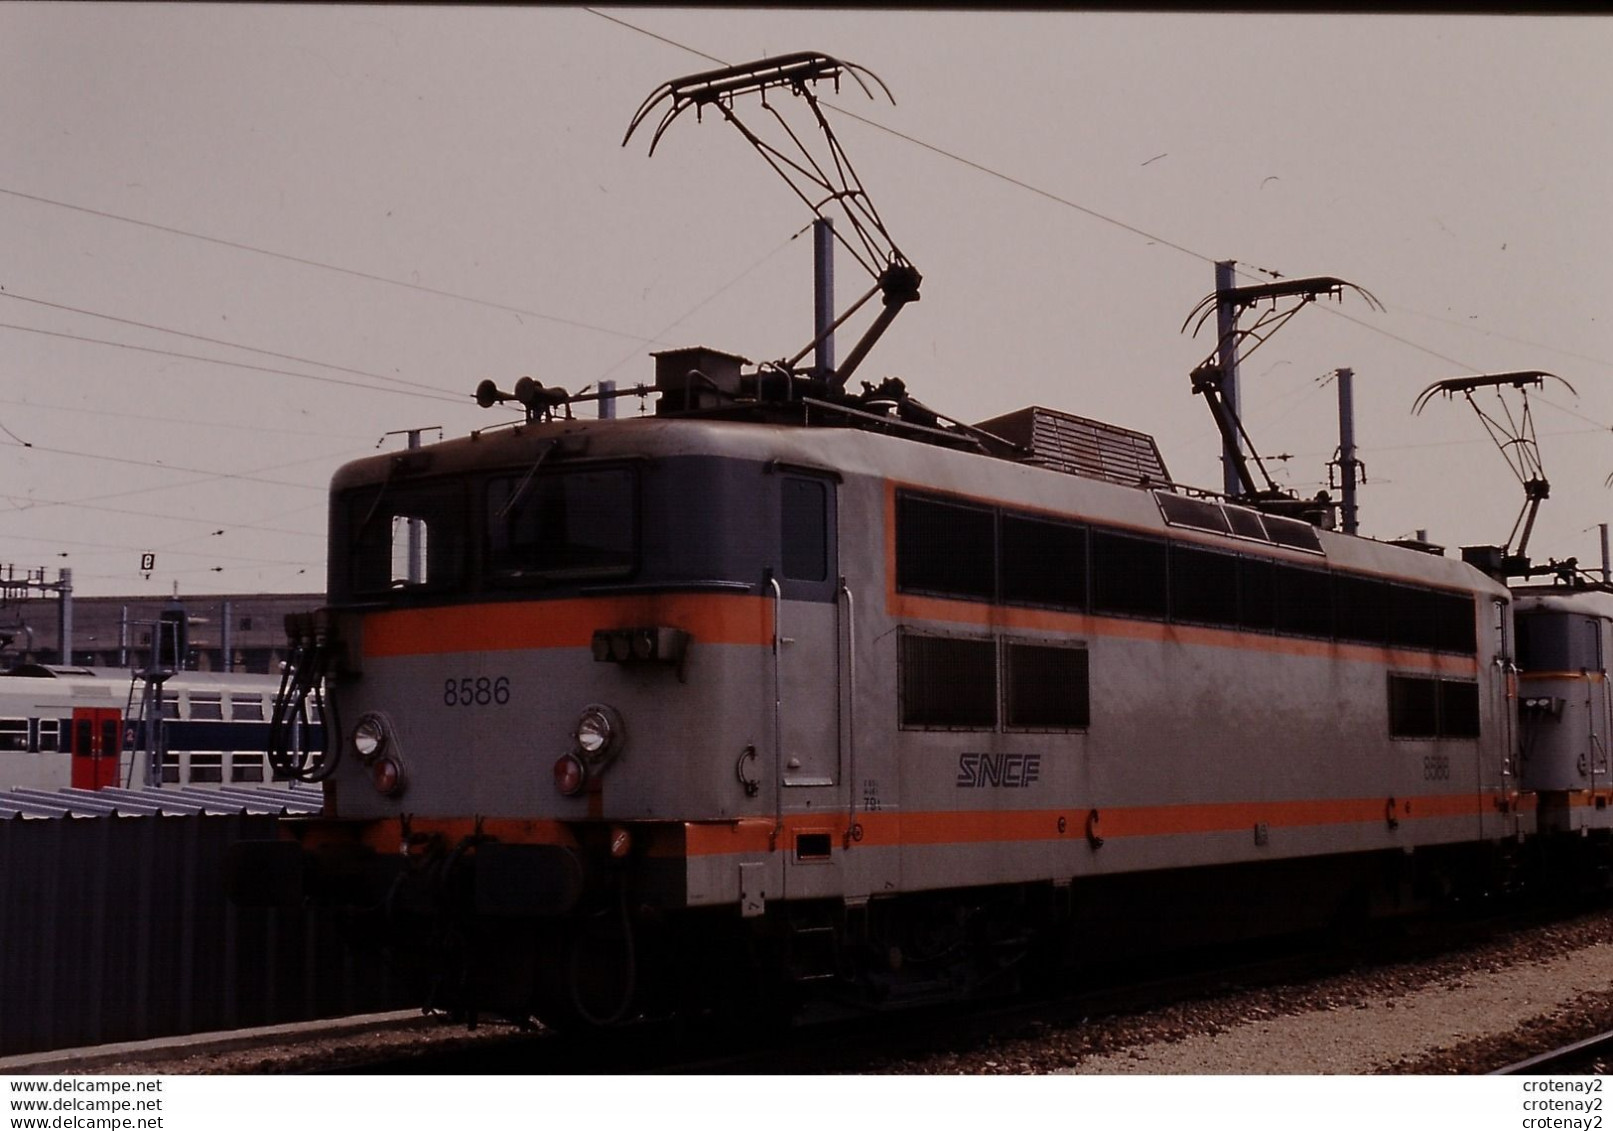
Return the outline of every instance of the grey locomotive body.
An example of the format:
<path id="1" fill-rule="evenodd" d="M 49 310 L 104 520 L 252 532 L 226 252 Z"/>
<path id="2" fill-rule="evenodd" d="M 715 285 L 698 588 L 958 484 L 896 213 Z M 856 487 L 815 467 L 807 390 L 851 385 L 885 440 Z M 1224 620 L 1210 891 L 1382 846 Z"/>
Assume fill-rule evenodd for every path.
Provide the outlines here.
<path id="1" fill-rule="evenodd" d="M 1544 781 L 1546 740 L 1526 741 L 1520 779 L 1512 594 L 1470 565 L 1206 498 L 927 443 L 880 429 L 678 417 L 530 423 L 345 467 L 332 486 L 330 606 L 306 632 L 304 661 L 327 685 L 326 817 L 286 823 L 312 891 L 386 909 L 388 939 L 456 940 L 430 959 L 470 973 L 477 999 L 504 1008 L 611 1020 L 689 986 L 694 954 L 717 954 L 782 987 L 819 980 L 872 999 L 973 989 L 1045 952 L 1265 933 L 1366 910 L 1412 909 L 1437 892 L 1485 888 L 1536 831 L 1541 788 L 1572 798 L 1578 828 L 1605 836 L 1607 777 Z"/>
<path id="2" fill-rule="evenodd" d="M 894 377 L 853 393 L 850 379 L 922 283 L 869 201 L 812 92 L 821 81 L 884 90 L 872 74 L 828 55 L 801 52 L 688 76 L 654 90 L 627 133 L 661 113 L 650 148 L 691 107 L 734 124 L 813 210 L 819 272 L 815 339 L 793 357 L 759 365 L 709 349 L 657 353 L 650 418 L 572 420 L 573 404 L 614 405 L 614 390 L 572 395 L 524 377 L 509 394 L 484 381 L 478 403 L 521 402 L 526 423 L 345 467 L 332 483 L 329 608 L 292 626 L 297 657 L 274 720 L 280 770 L 326 783 L 326 815 L 285 824 L 287 841 L 238 853 L 242 889 L 347 900 L 377 928 L 371 945 L 418 954 L 444 996 L 555 1019 L 615 1021 L 648 1009 L 789 1002 L 808 986 L 871 1003 L 975 992 L 1066 960 L 1325 924 L 1504 883 L 1542 830 L 1607 846 L 1606 769 L 1568 777 L 1541 719 L 1520 779 L 1513 595 L 1489 573 L 1433 553 L 1332 532 L 1319 506 L 1257 482 L 1229 383 L 1238 361 L 1307 302 L 1360 289 L 1331 275 L 1234 287 L 1231 266 L 1188 322 L 1217 313 L 1218 347 L 1191 375 L 1221 430 L 1238 484 L 1224 500 L 1175 486 L 1149 436 L 1040 408 L 966 426 L 918 403 Z M 835 242 L 873 278 L 873 288 L 835 317 L 831 283 Z M 783 149 L 739 121 L 738 103 L 773 91 L 766 118 L 784 131 Z M 831 345 L 838 326 L 878 295 L 878 313 L 838 365 Z M 323 701 L 327 750 L 296 749 L 285 737 Z M 814 159 L 783 107 L 804 108 L 828 155 Z M 1537 373 L 1445 381 L 1446 392 L 1542 379 Z M 1606 685 L 1586 672 L 1569 692 L 1540 688 L 1554 704 Z M 1560 624 L 1541 618 L 1529 644 L 1541 656 Z M 1270 302 L 1252 328 L 1238 317 Z"/>

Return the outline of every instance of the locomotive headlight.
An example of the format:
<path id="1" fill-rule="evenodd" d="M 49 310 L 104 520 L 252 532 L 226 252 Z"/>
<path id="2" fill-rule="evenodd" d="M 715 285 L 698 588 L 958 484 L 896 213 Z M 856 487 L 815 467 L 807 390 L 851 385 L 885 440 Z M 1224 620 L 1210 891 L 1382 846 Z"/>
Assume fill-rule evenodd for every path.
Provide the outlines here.
<path id="1" fill-rule="evenodd" d="M 578 749 L 589 762 L 600 762 L 613 754 L 622 745 L 623 729 L 620 715 L 615 709 L 603 704 L 590 704 L 581 714 L 574 730 L 574 736 Z"/>
<path id="2" fill-rule="evenodd" d="M 371 764 L 385 747 L 387 739 L 386 727 L 379 715 L 367 714 L 360 718 L 352 733 L 351 740 L 354 751 L 361 761 L 367 765 Z"/>

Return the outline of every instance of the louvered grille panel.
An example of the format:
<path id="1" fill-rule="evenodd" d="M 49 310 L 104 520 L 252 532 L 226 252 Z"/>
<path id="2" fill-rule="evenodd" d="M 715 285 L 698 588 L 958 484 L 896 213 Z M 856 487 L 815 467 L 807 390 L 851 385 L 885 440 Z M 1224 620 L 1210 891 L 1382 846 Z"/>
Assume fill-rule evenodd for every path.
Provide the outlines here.
<path id="1" fill-rule="evenodd" d="M 981 429 L 1029 450 L 1023 461 L 1069 473 L 1126 485 L 1169 482 L 1169 475 L 1154 439 L 1148 434 L 1036 406 L 1032 406 L 976 425 Z"/>

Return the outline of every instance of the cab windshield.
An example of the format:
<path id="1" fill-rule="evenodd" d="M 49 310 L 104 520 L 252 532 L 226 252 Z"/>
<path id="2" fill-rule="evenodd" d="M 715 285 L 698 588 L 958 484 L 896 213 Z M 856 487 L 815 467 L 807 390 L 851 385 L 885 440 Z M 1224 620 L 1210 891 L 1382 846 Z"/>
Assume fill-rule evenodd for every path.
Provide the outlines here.
<path id="1" fill-rule="evenodd" d="M 396 590 L 447 590 L 465 584 L 469 540 L 462 482 L 404 486 L 388 483 L 349 494 L 337 517 L 346 524 L 346 569 L 333 571 L 332 581 L 344 580 L 352 594 L 372 594 Z"/>
<path id="2" fill-rule="evenodd" d="M 633 572 L 636 564 L 635 474 L 629 467 L 610 468 L 495 478 L 487 482 L 485 515 L 488 553 L 486 579 L 494 584 L 549 580 L 623 577 Z"/>
<path id="3" fill-rule="evenodd" d="M 331 580 L 333 593 L 365 598 L 471 592 L 489 586 L 520 586 L 623 578 L 638 569 L 638 486 L 635 468 L 621 466 L 512 473 L 482 479 L 383 484 L 352 491 L 336 507 Z"/>

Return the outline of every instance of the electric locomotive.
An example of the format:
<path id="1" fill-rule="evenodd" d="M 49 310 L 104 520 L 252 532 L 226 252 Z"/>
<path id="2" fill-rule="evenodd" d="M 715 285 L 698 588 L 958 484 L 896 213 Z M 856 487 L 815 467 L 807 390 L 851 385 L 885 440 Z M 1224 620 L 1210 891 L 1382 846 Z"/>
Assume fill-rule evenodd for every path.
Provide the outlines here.
<path id="1" fill-rule="evenodd" d="M 1521 588 L 1517 595 L 1515 616 L 1519 673 L 1518 706 L 1519 714 L 1518 775 L 1522 788 L 1536 799 L 1538 828 L 1543 832 L 1585 837 L 1608 829 L 1607 810 L 1613 784 L 1607 743 L 1613 731 L 1613 704 L 1610 700 L 1607 657 L 1613 642 L 1613 593 L 1600 589 L 1554 586 Z"/>
<path id="2" fill-rule="evenodd" d="M 1256 934 L 1291 912 L 1294 926 L 1324 922 L 1346 903 L 1387 908 L 1463 883 L 1532 827 L 1511 759 L 1510 593 L 1461 561 L 1348 536 L 1230 502 L 1120 481 L 1165 471 L 1147 438 L 1041 408 L 980 426 L 978 436 L 1022 429 L 1055 434 L 996 454 L 973 445 L 977 437 L 809 397 L 765 401 L 735 364 L 702 404 L 624 420 L 539 420 L 346 466 L 332 484 L 329 608 L 293 627 L 306 689 L 327 691 L 327 818 L 289 822 L 279 865 L 307 875 L 317 894 L 383 910 L 389 946 L 415 939 L 484 1006 L 608 1020 L 736 970 L 791 986 L 822 980 L 876 1001 L 970 991 L 1012 974 L 1047 938 L 1128 939 L 1179 930 L 1189 908 L 1209 933 Z M 708 378 L 722 358 L 679 353 L 659 359 L 663 395 L 699 360 Z"/>
<path id="3" fill-rule="evenodd" d="M 242 894 L 347 903 L 363 953 L 388 953 L 423 974 L 436 1004 L 603 1025 L 653 1011 L 788 1009 L 813 992 L 873 1006 L 991 992 L 1060 961 L 1189 940 L 1235 939 L 1415 908 L 1502 882 L 1555 801 L 1584 836 L 1608 836 L 1605 747 L 1580 744 L 1587 770 L 1574 778 L 1548 732 L 1606 735 L 1605 678 L 1547 648 L 1559 598 L 1533 596 L 1515 648 L 1513 592 L 1489 573 L 1421 546 L 1383 543 L 1330 530 L 1317 503 L 1251 491 L 1235 497 L 1180 488 L 1146 434 L 1037 406 L 971 426 L 920 403 L 894 378 L 853 391 L 848 379 L 898 311 L 918 297 L 919 275 L 890 244 L 874 272 L 884 311 L 843 362 L 760 364 L 707 348 L 658 353 L 653 382 L 620 393 L 654 402 L 653 415 L 579 419 L 573 405 L 614 401 L 524 379 L 510 394 L 484 382 L 480 403 L 519 402 L 525 419 L 343 467 L 332 480 L 327 608 L 288 621 L 294 650 L 273 720 L 277 771 L 324 783 L 325 813 L 283 822 L 280 842 L 238 845 L 232 871 Z M 734 96 L 776 85 L 810 100 L 813 81 L 858 72 L 826 56 L 800 55 L 694 76 L 660 89 L 638 114 L 669 100 L 660 131 L 689 104 L 731 115 Z M 293 724 L 320 711 L 326 750 L 297 744 Z M 1516 698 L 1528 696 L 1520 765 Z M 1577 703 L 1602 694 L 1583 725 Z"/>

